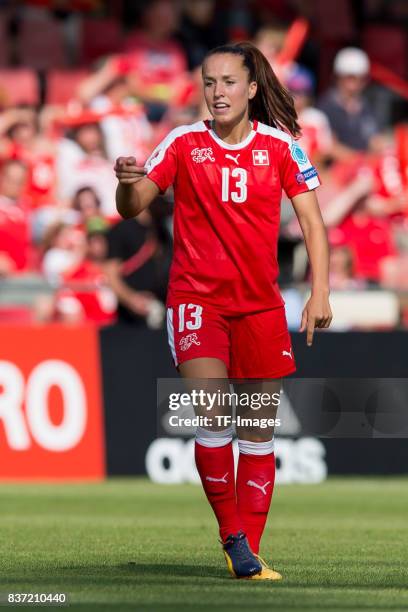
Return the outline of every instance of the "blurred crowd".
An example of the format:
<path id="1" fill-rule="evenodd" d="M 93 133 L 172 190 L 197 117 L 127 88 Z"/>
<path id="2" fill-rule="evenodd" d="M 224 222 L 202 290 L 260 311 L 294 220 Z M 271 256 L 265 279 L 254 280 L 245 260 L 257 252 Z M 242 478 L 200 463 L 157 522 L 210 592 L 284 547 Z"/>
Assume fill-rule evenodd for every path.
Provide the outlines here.
<path id="1" fill-rule="evenodd" d="M 171 256 L 172 228 L 172 193 L 156 199 L 150 210 L 134 220 L 121 221 L 116 214 L 113 163 L 118 155 L 132 155 L 143 163 L 157 143 L 174 127 L 207 117 L 200 86 L 200 64 L 209 47 L 250 38 L 262 51 L 294 97 L 302 132 L 300 142 L 323 178 L 318 194 L 331 245 L 331 288 L 338 291 L 388 290 L 399 296 L 394 326 L 408 325 L 408 305 L 403 291 L 408 291 L 408 129 L 403 117 L 407 109 L 407 2 L 364 1 L 356 12 L 353 2 L 326 3 L 279 0 L 217 2 L 213 0 L 100 3 L 96 0 L 69 2 L 38 1 L 0 4 L 1 65 L 0 70 L 0 281 L 40 275 L 53 290 L 37 298 L 26 314 L 30 320 L 110 323 L 116 320 L 159 328 L 163 323 L 167 275 Z M 290 298 L 310 277 L 300 229 L 289 202 L 283 199 L 280 243 L 282 286 L 289 290 L 287 303 L 296 317 L 302 301 Z M 390 87 L 373 82 L 374 68 L 381 71 L 381 59 Z M 12 308 L 0 306 L 0 320 L 13 317 Z"/>

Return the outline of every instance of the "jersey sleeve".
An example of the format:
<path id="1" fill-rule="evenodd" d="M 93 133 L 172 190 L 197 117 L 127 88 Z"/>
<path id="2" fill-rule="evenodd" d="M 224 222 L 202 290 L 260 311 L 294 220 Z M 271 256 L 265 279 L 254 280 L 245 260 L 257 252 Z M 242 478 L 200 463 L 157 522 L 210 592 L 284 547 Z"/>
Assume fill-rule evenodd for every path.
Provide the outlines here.
<path id="1" fill-rule="evenodd" d="M 155 182 L 162 194 L 166 191 L 169 186 L 174 182 L 177 170 L 177 155 L 176 136 L 174 129 L 155 149 L 147 161 L 145 165 L 147 172 L 146 176 L 150 179 Z"/>
<path id="2" fill-rule="evenodd" d="M 282 186 L 288 197 L 291 198 L 297 195 L 317 188 L 321 183 L 316 169 L 311 163 L 307 155 L 297 142 L 291 139 L 283 144 L 283 151 L 280 161 L 280 173 Z"/>

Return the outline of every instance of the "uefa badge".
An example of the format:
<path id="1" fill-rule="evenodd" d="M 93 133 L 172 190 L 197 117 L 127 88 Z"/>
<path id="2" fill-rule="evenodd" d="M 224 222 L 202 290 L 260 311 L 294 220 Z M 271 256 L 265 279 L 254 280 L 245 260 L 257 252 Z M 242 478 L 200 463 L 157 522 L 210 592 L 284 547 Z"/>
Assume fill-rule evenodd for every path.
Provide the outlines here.
<path id="1" fill-rule="evenodd" d="M 253 160 L 253 164 L 259 166 L 269 166 L 269 157 L 268 150 L 253 150 L 252 153 Z"/>
<path id="2" fill-rule="evenodd" d="M 296 162 L 300 165 L 310 164 L 310 163 L 306 154 L 300 146 L 295 142 L 294 141 L 291 147 L 291 155 L 294 161 Z"/>

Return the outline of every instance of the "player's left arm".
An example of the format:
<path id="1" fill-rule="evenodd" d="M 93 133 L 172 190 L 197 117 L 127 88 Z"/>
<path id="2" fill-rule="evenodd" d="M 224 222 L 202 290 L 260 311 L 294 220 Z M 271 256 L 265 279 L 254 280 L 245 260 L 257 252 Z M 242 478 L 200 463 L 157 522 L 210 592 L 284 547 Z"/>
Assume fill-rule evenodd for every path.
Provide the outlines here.
<path id="1" fill-rule="evenodd" d="M 293 196 L 291 200 L 303 234 L 312 272 L 312 284 L 311 295 L 303 310 L 300 332 L 307 331 L 307 346 L 312 345 L 315 328 L 328 328 L 332 320 L 332 313 L 329 301 L 330 290 L 329 285 L 329 249 L 326 231 L 315 192 L 312 190 Z"/>

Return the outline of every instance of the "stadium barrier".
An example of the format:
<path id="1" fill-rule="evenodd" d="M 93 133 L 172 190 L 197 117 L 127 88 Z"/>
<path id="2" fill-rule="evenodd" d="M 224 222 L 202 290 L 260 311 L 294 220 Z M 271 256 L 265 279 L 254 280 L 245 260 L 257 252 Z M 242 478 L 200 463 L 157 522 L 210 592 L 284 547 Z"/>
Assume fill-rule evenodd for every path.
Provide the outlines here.
<path id="1" fill-rule="evenodd" d="M 75 327 L 51 325 L 47 326 L 0 326 L 0 479 L 73 479 L 98 480 L 107 475 L 131 475 L 148 473 L 157 482 L 197 482 L 193 459 L 193 443 L 191 436 L 170 437 L 160 426 L 156 404 L 158 378 L 168 379 L 177 377 L 168 350 L 165 332 L 140 328 L 113 326 L 98 330 L 91 326 Z M 360 333 L 317 333 L 313 349 L 306 346 L 304 335 L 291 334 L 299 371 L 292 379 L 329 379 L 339 398 L 344 394 L 344 379 L 366 378 L 365 388 L 380 387 L 383 379 L 395 378 L 389 400 L 407 406 L 407 388 L 406 332 Z M 395 429 L 385 437 L 379 432 L 342 438 L 313 435 L 311 431 L 297 433 L 295 429 L 276 438 L 276 450 L 279 482 L 319 482 L 329 474 L 395 474 L 408 472 L 408 444 L 402 429 Z M 313 407 L 313 394 L 301 401 L 301 410 L 307 415 Z"/>
<path id="2" fill-rule="evenodd" d="M 103 418 L 97 329 L 88 326 L 73 327 L 58 325 L 43 326 L 0 326 L 0 479 L 66 479 L 97 480 L 105 477 L 105 437 L 103 427 Z"/>

